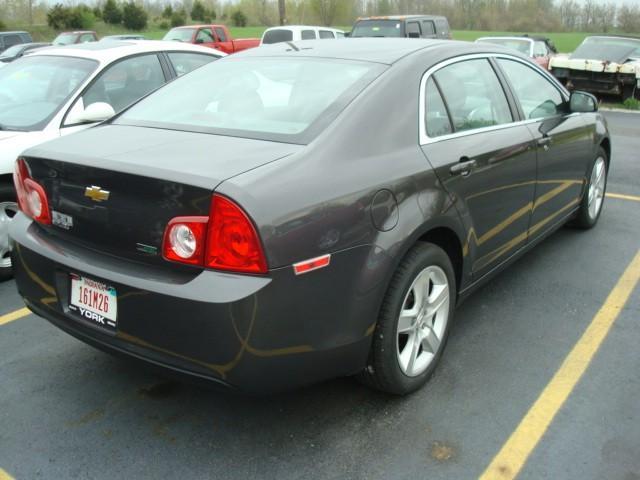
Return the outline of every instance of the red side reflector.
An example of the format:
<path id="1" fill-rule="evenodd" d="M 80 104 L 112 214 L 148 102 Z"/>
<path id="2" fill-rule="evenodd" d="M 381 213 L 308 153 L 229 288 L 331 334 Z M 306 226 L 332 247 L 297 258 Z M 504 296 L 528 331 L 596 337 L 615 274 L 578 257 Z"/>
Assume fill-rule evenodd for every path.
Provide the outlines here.
<path id="1" fill-rule="evenodd" d="M 330 263 L 331 254 L 327 254 L 322 256 L 300 262 L 293 265 L 293 268 L 296 275 L 298 275 L 322 268 L 328 266 Z"/>

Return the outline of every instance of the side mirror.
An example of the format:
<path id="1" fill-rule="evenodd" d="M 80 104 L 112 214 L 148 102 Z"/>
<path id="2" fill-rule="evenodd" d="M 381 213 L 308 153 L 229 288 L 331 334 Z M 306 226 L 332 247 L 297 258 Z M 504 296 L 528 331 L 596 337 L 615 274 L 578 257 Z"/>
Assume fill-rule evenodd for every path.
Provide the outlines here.
<path id="1" fill-rule="evenodd" d="M 598 109 L 598 103 L 597 98 L 593 95 L 589 93 L 580 91 L 573 91 L 570 96 L 570 111 L 573 113 L 585 113 L 596 112 Z"/>
<path id="2" fill-rule="evenodd" d="M 97 102 L 91 104 L 74 119 L 74 123 L 92 123 L 101 122 L 110 118 L 116 114 L 112 106 L 104 102 Z"/>

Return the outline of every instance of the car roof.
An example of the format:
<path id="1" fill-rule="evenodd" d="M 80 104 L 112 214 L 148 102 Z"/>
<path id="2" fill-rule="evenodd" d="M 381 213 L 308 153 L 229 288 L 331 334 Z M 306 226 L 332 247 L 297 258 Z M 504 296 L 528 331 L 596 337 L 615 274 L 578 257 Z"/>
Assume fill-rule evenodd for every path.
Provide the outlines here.
<path id="1" fill-rule="evenodd" d="M 224 56 L 224 53 L 214 49 L 185 43 L 170 41 L 138 40 L 133 40 L 121 41 L 115 40 L 108 42 L 90 42 L 81 44 L 64 46 L 56 46 L 36 51 L 29 57 L 44 55 L 78 57 L 96 60 L 102 63 L 108 63 L 121 57 L 141 53 L 164 51 L 189 51 L 213 54 Z"/>
<path id="2" fill-rule="evenodd" d="M 385 16 L 376 16 L 360 17 L 356 19 L 356 21 L 367 20 L 404 20 L 425 18 L 426 19 L 443 19 L 447 17 L 439 15 L 387 15 Z"/>
<path id="3" fill-rule="evenodd" d="M 459 41 L 434 39 L 378 38 L 350 38 L 337 42 L 328 42 L 324 40 L 308 40 L 276 43 L 242 51 L 233 55 L 232 58 L 251 57 L 277 57 L 286 56 L 328 58 L 359 61 L 366 61 L 387 64 L 392 64 L 413 53 L 427 49 L 448 50 L 454 55 L 469 53 L 495 52 L 512 54 L 511 50 L 489 44 L 480 44 Z"/>
<path id="4" fill-rule="evenodd" d="M 84 30 L 78 30 L 76 31 L 67 31 L 61 32 L 57 35 L 70 34 L 82 34 L 89 33 L 93 34 L 95 33 L 94 31 Z"/>
<path id="5" fill-rule="evenodd" d="M 0 31 L 0 36 L 3 36 L 13 34 L 28 34 L 28 32 L 24 31 L 2 31 L 1 33 Z"/>
<path id="6" fill-rule="evenodd" d="M 606 38 L 619 39 L 623 39 L 640 40 L 640 37 L 637 36 L 627 35 L 607 34 L 605 35 L 589 35 L 589 36 L 585 38 L 585 40 L 589 38 Z"/>
<path id="7" fill-rule="evenodd" d="M 480 37 L 476 39 L 476 41 L 481 40 L 521 40 L 531 42 L 538 40 L 539 41 L 543 41 L 542 39 L 534 38 L 536 37 L 522 36 L 483 36 L 485 37 Z"/>

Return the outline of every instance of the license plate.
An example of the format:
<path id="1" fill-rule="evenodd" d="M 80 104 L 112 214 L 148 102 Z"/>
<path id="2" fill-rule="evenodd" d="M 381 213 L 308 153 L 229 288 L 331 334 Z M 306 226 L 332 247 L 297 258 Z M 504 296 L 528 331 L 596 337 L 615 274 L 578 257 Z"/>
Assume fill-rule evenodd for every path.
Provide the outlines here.
<path id="1" fill-rule="evenodd" d="M 79 275 L 71 274 L 71 295 L 69 308 L 86 320 L 91 322 L 96 325 L 111 330 L 116 330 L 117 314 L 117 294 L 115 288 L 94 280 Z"/>

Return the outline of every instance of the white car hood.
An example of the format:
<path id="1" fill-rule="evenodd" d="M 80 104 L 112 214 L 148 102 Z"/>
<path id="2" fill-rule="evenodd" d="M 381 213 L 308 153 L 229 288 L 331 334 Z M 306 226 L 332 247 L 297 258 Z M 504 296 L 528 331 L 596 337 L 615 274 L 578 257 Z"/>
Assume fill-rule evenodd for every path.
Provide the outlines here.
<path id="1" fill-rule="evenodd" d="M 59 136 L 59 131 L 50 132 L 42 131 L 30 132 L 4 131 L 0 130 L 0 175 L 8 174 L 13 172 L 16 158 L 26 149 L 44 142 Z"/>

